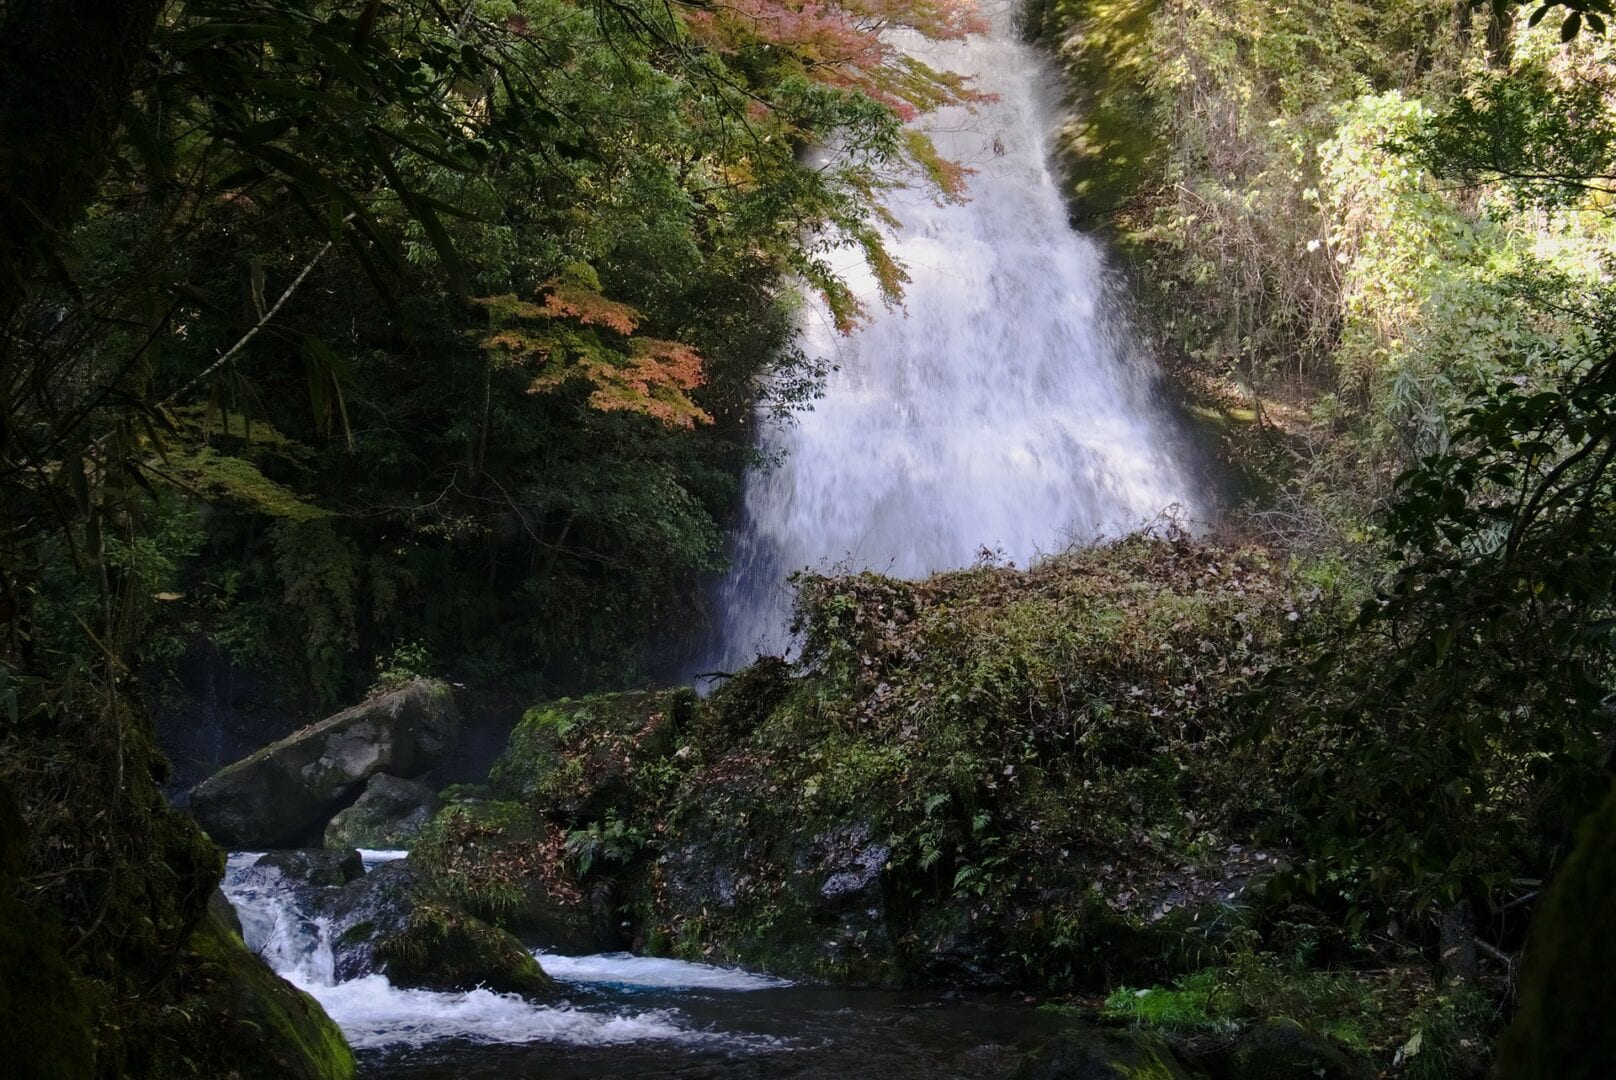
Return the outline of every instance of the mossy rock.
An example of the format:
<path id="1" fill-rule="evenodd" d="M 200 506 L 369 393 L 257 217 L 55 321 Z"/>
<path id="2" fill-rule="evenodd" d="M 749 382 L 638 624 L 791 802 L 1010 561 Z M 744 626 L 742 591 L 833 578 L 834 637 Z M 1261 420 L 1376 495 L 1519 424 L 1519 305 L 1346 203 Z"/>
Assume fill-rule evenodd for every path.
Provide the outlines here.
<path id="1" fill-rule="evenodd" d="M 669 757 L 675 752 L 680 731 L 689 729 L 699 703 L 689 687 L 670 690 L 616 693 L 561 700 L 529 709 L 512 733 L 507 748 L 491 769 L 490 780 L 499 796 L 526 800 L 547 814 L 575 825 L 600 820 L 608 810 L 622 811 L 636 798 L 635 773 L 643 764 Z"/>
<path id="2" fill-rule="evenodd" d="M 1377 1072 L 1370 1062 L 1330 1039 L 1309 1030 L 1292 1020 L 1274 1019 L 1257 1024 L 1241 1037 L 1219 1075 L 1220 1080 L 1373 1080 Z"/>
<path id="3" fill-rule="evenodd" d="M 468 990 L 482 986 L 502 992 L 543 994 L 552 984 L 527 949 L 511 933 L 490 925 L 454 905 L 437 892 L 429 879 L 413 866 L 413 858 L 385 864 L 344 888 L 325 906 L 332 936 L 333 963 L 337 979 L 349 980 L 380 972 L 397 986 L 444 990 Z"/>
<path id="4" fill-rule="evenodd" d="M 1611 976 L 1616 970 L 1616 823 L 1616 792 L 1614 788 L 1601 807 L 1582 824 L 1579 842 L 1550 887 L 1530 931 L 1519 1013 L 1500 1044 L 1499 1076 L 1515 1080 L 1555 1080 L 1609 1076 L 1616 1067 L 1616 1031 L 1610 1023 Z"/>
<path id="5" fill-rule="evenodd" d="M 1142 1031 L 1095 1028 L 1073 1028 L 1062 1032 L 1026 1056 L 1013 1075 L 1014 1080 L 1193 1080 L 1198 1075 L 1187 1070 L 1177 1059 L 1168 1045 L 1159 1037 Z"/>
<path id="6" fill-rule="evenodd" d="M 324 846 L 333 849 L 398 849 L 407 847 L 432 819 L 439 806 L 438 797 L 428 785 L 379 772 L 370 778 L 364 791 L 354 804 L 339 812 L 328 822 L 324 834 Z"/>
<path id="7" fill-rule="evenodd" d="M 384 960 L 389 979 L 400 985 L 442 990 L 467 990 L 482 986 L 498 992 L 542 996 L 553 990 L 554 983 L 515 936 L 450 907 L 422 902 L 412 910 L 407 925 L 399 932 L 384 938 L 377 947 L 377 955 Z"/>
<path id="8" fill-rule="evenodd" d="M 794 688 L 793 667 L 786 660 L 776 657 L 762 657 L 723 683 L 700 707 L 697 722 L 699 737 L 707 744 L 730 744 L 751 734 L 781 705 Z"/>
<path id="9" fill-rule="evenodd" d="M 279 1080 L 346 1080 L 355 1074 L 355 1060 L 340 1030 L 314 999 L 277 975 L 218 919 L 210 914 L 191 937 L 184 981 L 187 992 L 170 1015 L 174 1018 L 155 1033 L 152 1076 L 275 1077 Z"/>
<path id="10" fill-rule="evenodd" d="M 410 859 L 438 892 L 466 910 L 501 927 L 519 932 L 561 952 L 586 953 L 621 947 L 612 929 L 612 912 L 596 910 L 565 856 L 563 832 L 520 801 L 475 799 L 447 804 L 419 837 Z"/>
<path id="11" fill-rule="evenodd" d="M 10 789 L 0 783 L 0 1058 L 8 1075 L 51 1080 L 78 1080 L 94 1076 L 95 1054 L 89 1007 L 68 965 L 57 929 L 12 896 L 26 859 L 27 833 Z"/>
<path id="12" fill-rule="evenodd" d="M 239 848 L 289 847 L 318 835 L 330 818 L 359 792 L 373 775 L 384 772 L 400 776 L 418 775 L 442 760 L 458 737 L 460 716 L 449 687 L 438 680 L 415 680 L 306 727 L 222 769 L 192 789 L 190 812 L 218 843 Z"/>

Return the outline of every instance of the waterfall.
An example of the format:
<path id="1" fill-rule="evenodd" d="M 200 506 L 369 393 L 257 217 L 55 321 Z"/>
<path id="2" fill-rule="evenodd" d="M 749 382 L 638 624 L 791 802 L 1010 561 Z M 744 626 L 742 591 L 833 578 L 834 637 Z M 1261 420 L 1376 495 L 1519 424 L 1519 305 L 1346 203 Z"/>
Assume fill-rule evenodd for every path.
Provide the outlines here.
<path id="1" fill-rule="evenodd" d="M 1019 39 L 1011 4 L 990 11 L 992 32 L 958 43 L 913 42 L 912 51 L 934 66 L 976 75 L 976 87 L 997 99 L 974 110 L 946 109 L 923 122 L 941 152 L 975 170 L 966 204 L 940 204 L 923 190 L 900 191 L 892 207 L 901 221 L 889 247 L 911 274 L 902 312 L 882 310 L 873 278 L 851 251 L 840 264 L 873 315 L 849 337 L 837 334 L 822 311 L 807 317 L 801 345 L 836 365 L 822 398 L 793 425 L 766 433 L 763 450 L 782 465 L 746 476 L 730 571 L 718 589 L 721 640 L 711 664 L 731 671 L 757 654 L 785 651 L 790 602 L 786 576 L 797 569 L 867 569 L 908 578 L 971 564 L 984 549 L 1023 564 L 1044 553 L 1139 528 L 1173 508 L 1192 517 L 1198 509 L 1173 430 L 1154 394 L 1155 366 L 1132 334 L 1098 243 L 1072 230 L 1049 158 L 1055 80 L 1039 52 Z"/>

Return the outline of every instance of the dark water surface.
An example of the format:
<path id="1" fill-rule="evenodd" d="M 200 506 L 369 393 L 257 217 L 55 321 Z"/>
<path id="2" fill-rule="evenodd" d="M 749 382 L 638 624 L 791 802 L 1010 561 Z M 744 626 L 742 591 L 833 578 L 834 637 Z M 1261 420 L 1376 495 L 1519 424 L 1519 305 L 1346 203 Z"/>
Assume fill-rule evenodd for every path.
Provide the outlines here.
<path id="1" fill-rule="evenodd" d="M 1057 1019 L 1017 1000 L 952 995 L 942 999 L 914 993 L 838 990 L 796 986 L 759 990 L 644 990 L 606 985 L 569 988 L 568 1003 L 593 1013 L 619 1011 L 626 1017 L 664 1016 L 685 1032 L 678 1037 L 639 1039 L 617 1043 L 550 1041 L 522 1044 L 482 1044 L 450 1039 L 416 1047 L 385 1048 L 360 1052 L 360 1076 L 441 1080 L 452 1078 L 596 1078 L 600 1077 L 733 1078 L 999 1078 L 1012 1073 L 1023 1051 L 1056 1028 Z"/>

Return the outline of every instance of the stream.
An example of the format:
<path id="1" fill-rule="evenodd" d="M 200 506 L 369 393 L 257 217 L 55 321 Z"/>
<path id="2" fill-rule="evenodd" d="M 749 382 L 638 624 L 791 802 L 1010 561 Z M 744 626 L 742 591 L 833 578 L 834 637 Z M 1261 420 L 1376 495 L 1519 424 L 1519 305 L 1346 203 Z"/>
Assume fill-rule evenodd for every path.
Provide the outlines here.
<path id="1" fill-rule="evenodd" d="M 450 1078 L 697 1077 L 1004 1077 L 1031 1042 L 1055 1023 L 1029 1006 L 1005 998 L 824 988 L 734 969 L 619 953 L 567 957 L 535 949 L 535 957 L 560 986 L 556 999 L 542 1003 L 484 990 L 444 992 L 394 987 L 380 974 L 337 982 L 324 920 L 301 915 L 288 882 L 267 886 L 247 873 L 262 853 L 236 852 L 229 859 L 222 889 L 237 911 L 246 944 L 284 977 L 316 998 L 343 1030 L 358 1057 L 361 1076 L 446 1080 Z M 407 853 L 364 851 L 366 870 Z"/>
<path id="2" fill-rule="evenodd" d="M 1012 4 L 990 5 L 992 32 L 962 42 L 905 44 L 932 65 L 973 74 L 993 100 L 970 110 L 946 109 L 924 122 L 942 153 L 974 169 L 968 202 L 950 205 L 918 190 L 895 192 L 891 250 L 912 275 L 902 310 L 883 310 L 868 272 L 851 253 L 840 264 L 872 315 L 852 336 L 834 333 L 823 316 L 806 318 L 802 347 L 836 364 L 823 397 L 796 423 L 764 434 L 764 451 L 781 463 L 748 475 L 708 666 L 734 669 L 756 654 L 788 648 L 789 572 L 803 567 L 869 569 L 909 577 L 972 564 L 982 552 L 1017 562 L 1148 524 L 1165 513 L 1201 513 L 1175 425 L 1158 399 L 1155 365 L 1131 329 L 1099 244 L 1073 231 L 1047 154 L 1056 116 L 1054 81 L 1041 55 L 1018 38 Z M 451 993 L 396 988 L 379 974 L 338 982 L 323 922 L 299 915 L 290 895 L 242 874 L 258 856 L 232 855 L 224 889 L 240 914 L 246 941 L 281 974 L 319 999 L 359 1054 L 362 1075 L 397 1078 L 664 1076 L 668 1077 L 1004 1077 L 1054 1020 L 1013 998 L 828 989 L 731 969 L 620 954 L 573 956 L 534 953 L 562 990 L 544 1003 L 482 990 Z M 405 853 L 367 852 L 367 868 Z"/>

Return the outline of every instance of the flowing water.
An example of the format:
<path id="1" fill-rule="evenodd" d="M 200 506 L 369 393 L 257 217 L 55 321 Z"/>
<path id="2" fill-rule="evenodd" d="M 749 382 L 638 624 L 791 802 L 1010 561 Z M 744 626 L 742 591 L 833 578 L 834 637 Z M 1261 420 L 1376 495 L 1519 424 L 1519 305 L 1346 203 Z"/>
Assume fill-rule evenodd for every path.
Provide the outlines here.
<path id="1" fill-rule="evenodd" d="M 977 75 L 976 87 L 998 99 L 975 110 L 947 109 L 925 122 L 942 153 L 975 169 L 965 205 L 939 204 L 921 190 L 901 192 L 893 208 L 901 220 L 890 247 L 912 276 L 901 312 L 882 310 L 872 277 L 852 252 L 841 263 L 874 316 L 851 336 L 840 336 L 821 312 L 808 318 L 802 346 L 836 365 L 822 398 L 792 426 L 766 434 L 764 450 L 783 463 L 748 475 L 730 573 L 719 588 L 720 621 L 710 663 L 731 670 L 758 654 L 786 651 L 790 598 L 786 576 L 801 568 L 869 569 L 909 578 L 971 564 L 984 549 L 1023 564 L 1039 555 L 1146 525 L 1171 508 L 1189 518 L 1200 512 L 1176 432 L 1156 398 L 1154 365 L 1133 334 L 1100 245 L 1073 231 L 1049 159 L 1049 139 L 1058 110 L 1053 77 L 1040 53 L 1018 39 L 1014 4 L 986 0 L 993 32 L 958 43 L 915 43 L 912 50 L 934 65 Z"/>
<path id="2" fill-rule="evenodd" d="M 361 1075 L 422 1080 L 476 1077 L 804 1077 L 984 1078 L 1008 1075 L 1018 1055 L 1052 1023 L 1023 1004 L 984 999 L 817 988 L 735 969 L 623 954 L 566 957 L 535 949 L 535 956 L 562 989 L 554 1000 L 539 1002 L 489 991 L 447 992 L 397 988 L 379 973 L 338 982 L 326 924 L 298 903 L 295 886 L 276 875 L 249 874 L 261 853 L 242 852 L 229 857 L 223 890 L 237 910 L 246 943 L 284 977 L 315 997 L 342 1029 L 359 1057 Z M 364 852 L 366 870 L 405 852 Z"/>
<path id="3" fill-rule="evenodd" d="M 978 75 L 978 88 L 998 97 L 973 114 L 951 109 L 927 123 L 942 152 L 976 169 L 967 205 L 938 205 L 920 191 L 901 194 L 892 249 L 912 274 L 904 312 L 881 312 L 870 277 L 849 257 L 846 272 L 872 300 L 875 317 L 848 338 L 811 319 L 803 345 L 837 364 L 823 399 L 795 425 L 768 435 L 767 450 L 783 452 L 783 465 L 748 477 L 732 572 L 722 587 L 722 665 L 785 649 L 790 570 L 839 564 L 911 577 L 971 563 L 984 548 L 1018 560 L 1137 527 L 1176 507 L 1193 516 L 1197 508 L 1172 428 L 1155 399 L 1153 367 L 1132 336 L 1110 287 L 1100 247 L 1073 231 L 1046 159 L 1053 95 L 1042 58 L 1018 40 L 1005 5 L 991 34 L 962 43 L 915 46 L 931 63 Z M 224 888 L 241 916 L 245 938 L 278 972 L 319 999 L 358 1050 L 363 1074 L 380 1077 L 1001 1077 L 1049 1024 L 1037 1011 L 1005 999 L 831 990 L 730 969 L 619 954 L 576 957 L 535 952 L 563 989 L 555 1000 L 536 1002 L 482 990 L 452 993 L 396 988 L 379 974 L 340 982 L 334 978 L 328 926 L 299 907 L 288 885 L 246 873 L 259 856 L 245 852 L 231 857 Z M 364 852 L 367 869 L 403 852 Z"/>

